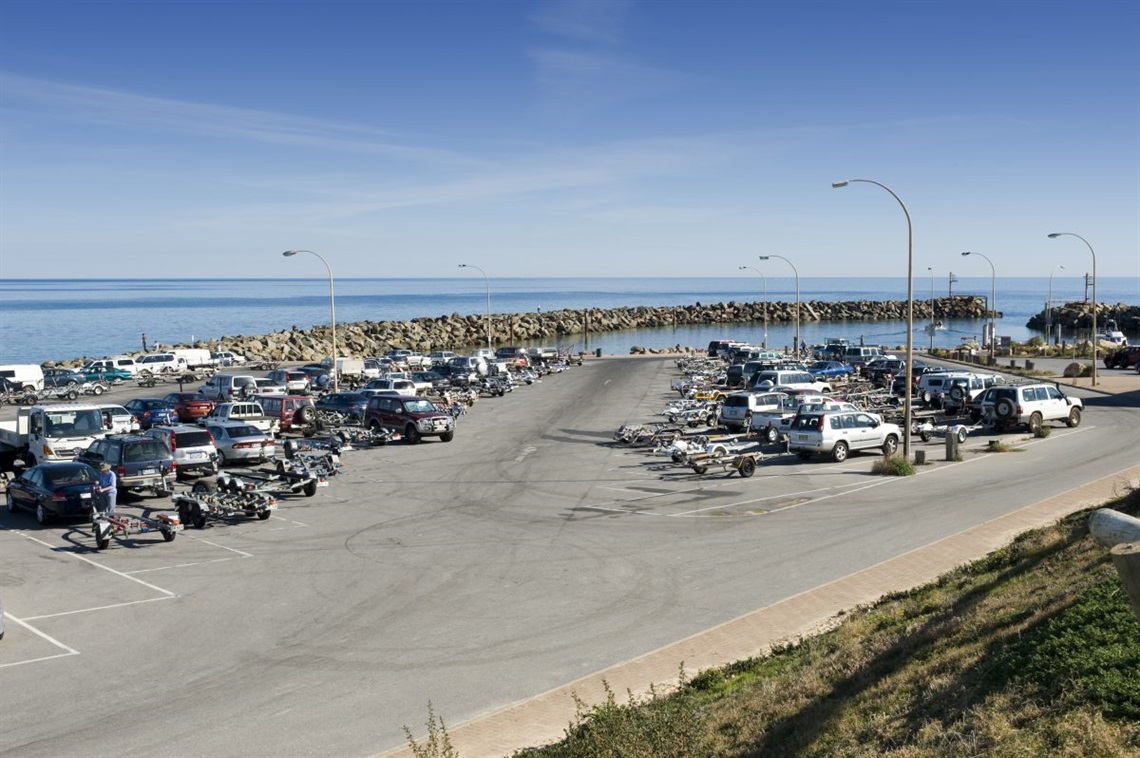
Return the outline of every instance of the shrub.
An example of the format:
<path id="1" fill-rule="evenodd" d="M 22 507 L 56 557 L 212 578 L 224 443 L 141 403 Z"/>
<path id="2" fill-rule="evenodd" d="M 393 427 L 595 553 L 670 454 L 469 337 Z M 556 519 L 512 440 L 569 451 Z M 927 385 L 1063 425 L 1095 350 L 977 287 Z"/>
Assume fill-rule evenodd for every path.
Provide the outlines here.
<path id="1" fill-rule="evenodd" d="M 1052 427 L 1043 424 L 1035 430 L 1034 435 L 1037 438 L 1047 438 L 1051 435 Z"/>
<path id="2" fill-rule="evenodd" d="M 916 474 L 915 466 L 906 458 L 900 455 L 893 455 L 891 456 L 885 456 L 876 461 L 871 469 L 873 474 L 885 476 L 908 476 Z"/>

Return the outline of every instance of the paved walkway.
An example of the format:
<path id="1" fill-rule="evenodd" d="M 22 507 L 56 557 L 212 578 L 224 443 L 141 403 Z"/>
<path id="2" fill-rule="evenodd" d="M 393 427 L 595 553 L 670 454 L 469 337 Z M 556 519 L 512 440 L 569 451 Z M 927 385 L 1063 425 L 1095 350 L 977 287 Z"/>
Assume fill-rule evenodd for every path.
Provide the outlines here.
<path id="1" fill-rule="evenodd" d="M 560 740 L 575 715 L 574 695 L 591 705 L 605 700 L 604 682 L 623 700 L 628 689 L 638 695 L 648 692 L 650 684 L 666 689 L 675 684 L 682 661 L 688 675 L 765 653 L 775 646 L 831 626 L 841 612 L 872 602 L 887 594 L 920 586 L 957 567 L 1004 546 L 1021 532 L 1051 524 L 1068 514 L 1103 503 L 1140 484 L 1140 465 L 1066 492 L 761 609 L 646 654 L 459 725 L 447 725 L 450 739 L 462 758 L 501 758 L 523 748 Z M 1118 370 L 1100 370 L 1097 387 L 1092 387 L 1090 378 L 1049 378 L 1045 380 L 1113 395 L 1135 395 L 1140 406 L 1140 374 Z M 383 754 L 383 758 L 414 758 L 411 750 L 405 747 Z"/>

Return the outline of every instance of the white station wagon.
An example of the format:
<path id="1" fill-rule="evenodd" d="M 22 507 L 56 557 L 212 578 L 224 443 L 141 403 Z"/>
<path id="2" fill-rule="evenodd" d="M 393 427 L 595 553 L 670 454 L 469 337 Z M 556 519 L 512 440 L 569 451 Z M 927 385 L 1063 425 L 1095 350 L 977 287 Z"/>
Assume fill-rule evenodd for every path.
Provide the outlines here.
<path id="1" fill-rule="evenodd" d="M 834 461 L 839 462 L 846 460 L 850 452 L 875 449 L 888 456 L 896 452 L 902 432 L 897 425 L 883 422 L 879 415 L 860 411 L 802 413 L 797 415 L 789 431 L 789 451 L 797 453 L 801 459 L 807 460 L 816 454 L 829 454 Z"/>

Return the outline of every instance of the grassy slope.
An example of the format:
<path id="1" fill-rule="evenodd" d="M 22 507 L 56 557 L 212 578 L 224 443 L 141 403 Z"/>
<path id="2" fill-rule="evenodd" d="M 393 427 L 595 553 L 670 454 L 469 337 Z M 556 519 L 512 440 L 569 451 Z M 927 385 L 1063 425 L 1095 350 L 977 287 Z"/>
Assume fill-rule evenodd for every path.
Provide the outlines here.
<path id="1" fill-rule="evenodd" d="M 1018 538 L 1008 547 L 913 591 L 893 596 L 851 613 L 836 629 L 765 656 L 701 674 L 668 696 L 655 694 L 635 707 L 619 698 L 594 706 L 579 705 L 579 720 L 561 743 L 524 753 L 553 758 L 623 756 L 970 756 L 1140 756 L 1140 625 L 1131 612 L 1107 551 L 1088 536 L 1086 511 Z M 1131 514 L 1140 513 L 1140 491 L 1110 505 Z"/>

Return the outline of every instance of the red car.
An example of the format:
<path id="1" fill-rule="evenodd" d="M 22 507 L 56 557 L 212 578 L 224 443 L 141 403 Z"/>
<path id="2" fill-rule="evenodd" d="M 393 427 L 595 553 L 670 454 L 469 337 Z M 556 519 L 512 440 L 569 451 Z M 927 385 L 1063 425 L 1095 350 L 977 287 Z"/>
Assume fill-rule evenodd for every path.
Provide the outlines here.
<path id="1" fill-rule="evenodd" d="M 215 406 L 214 402 L 197 392 L 175 392 L 167 395 L 162 399 L 174 406 L 180 421 L 193 423 L 209 414 Z"/>

